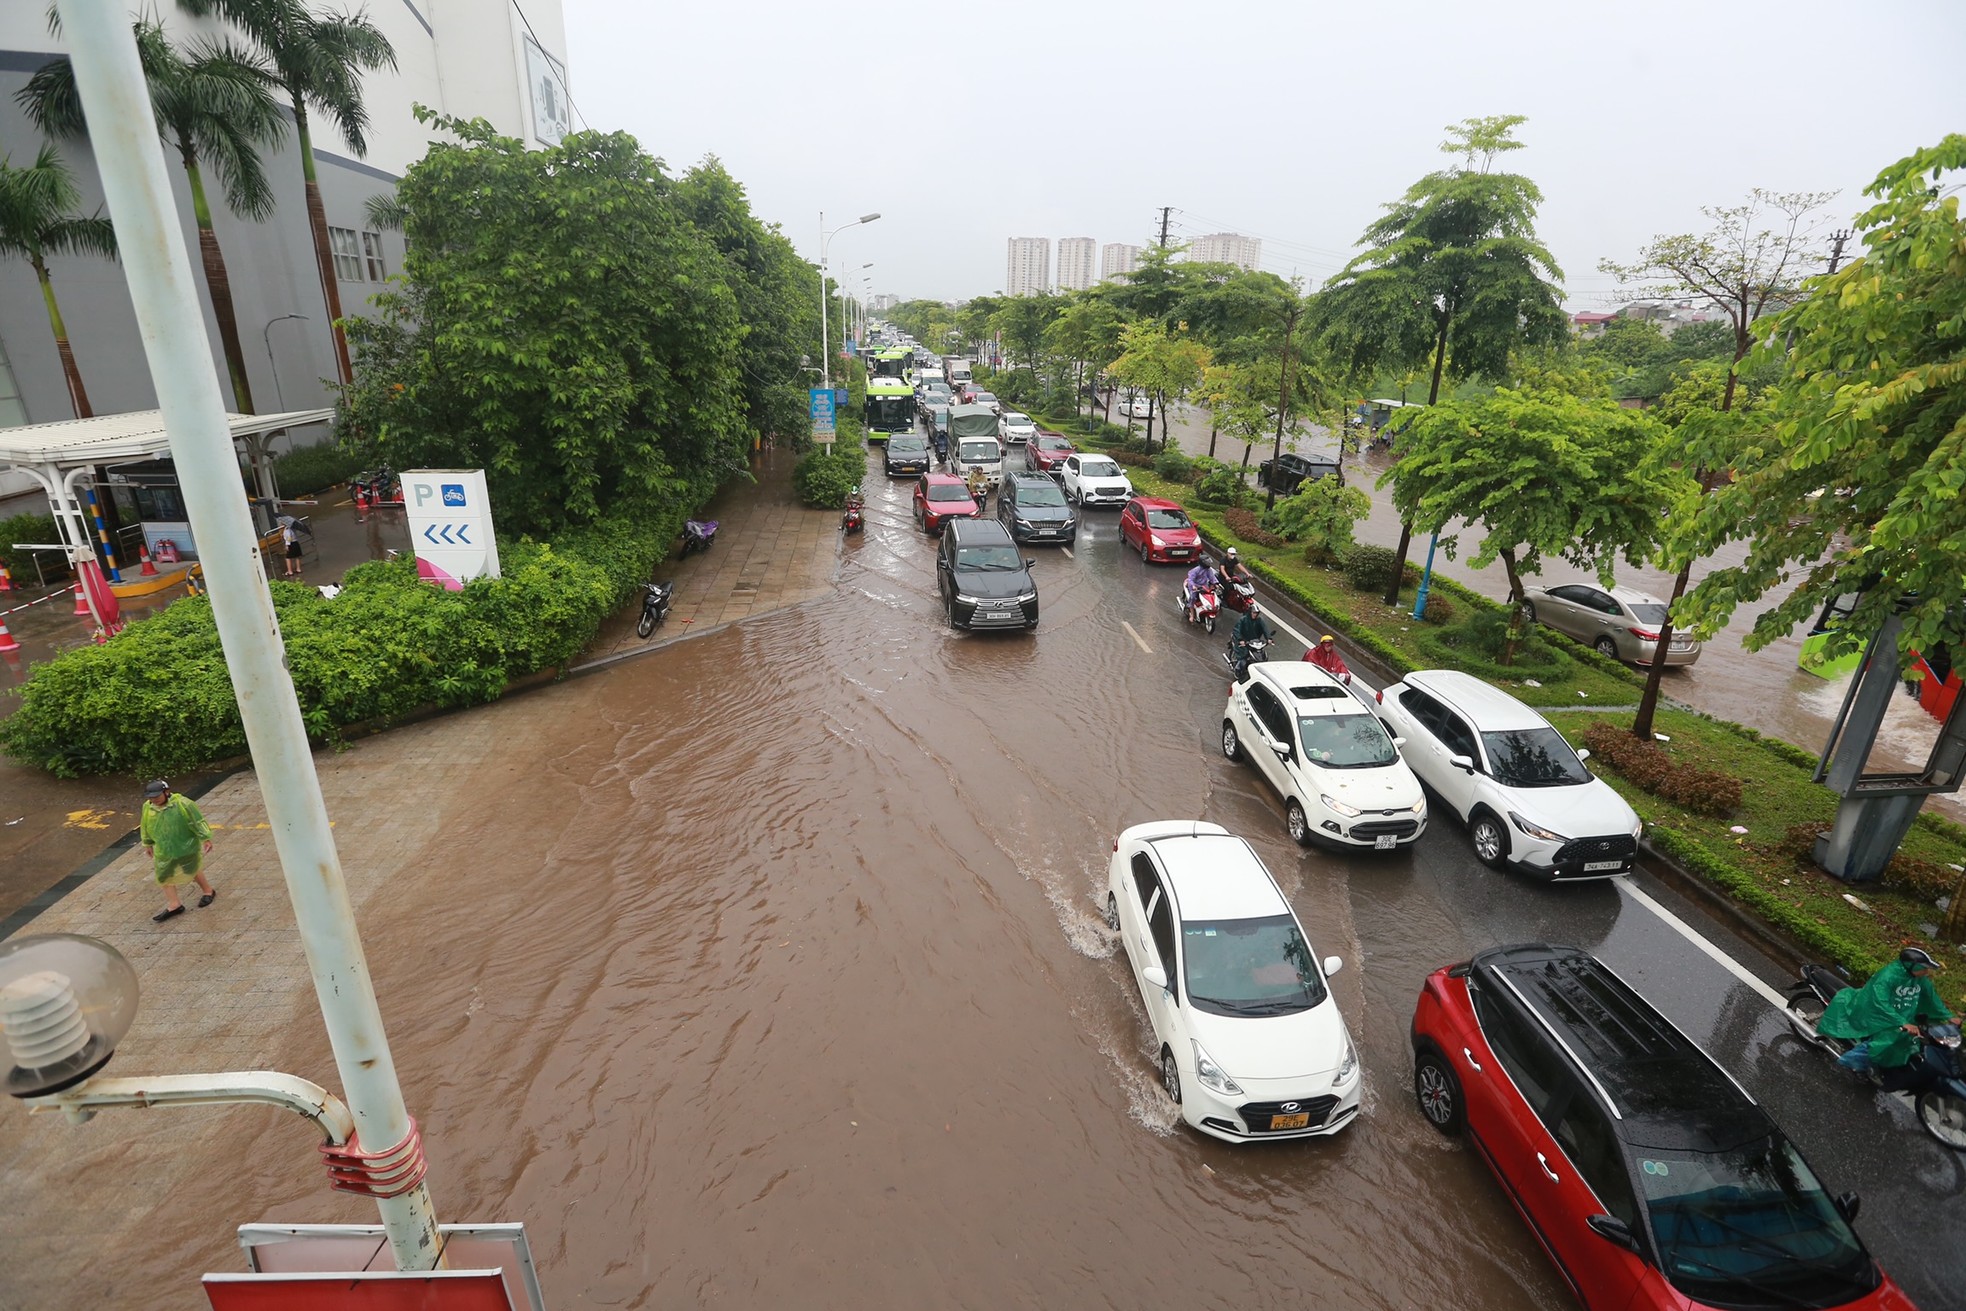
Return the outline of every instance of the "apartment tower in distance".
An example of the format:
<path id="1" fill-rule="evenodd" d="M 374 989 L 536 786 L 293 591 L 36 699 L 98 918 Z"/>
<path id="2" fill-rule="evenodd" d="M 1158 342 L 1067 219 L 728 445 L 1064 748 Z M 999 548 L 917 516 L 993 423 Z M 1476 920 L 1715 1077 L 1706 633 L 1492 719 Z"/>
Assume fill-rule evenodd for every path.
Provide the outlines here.
<path id="1" fill-rule="evenodd" d="M 1045 293 L 1050 290 L 1050 238 L 1009 238 L 1008 243 L 1008 257 L 1004 293 L 1011 297 Z"/>
<path id="2" fill-rule="evenodd" d="M 1193 238 L 1185 255 L 1189 261 L 1233 264 L 1247 270 L 1254 270 L 1259 267 L 1261 258 L 1261 240 L 1230 233 L 1217 233 Z"/>
<path id="3" fill-rule="evenodd" d="M 1059 290 L 1082 290 L 1091 287 L 1095 281 L 1096 243 L 1092 237 L 1073 237 L 1059 239 L 1056 285 Z"/>
<path id="4" fill-rule="evenodd" d="M 1137 267 L 1143 249 L 1139 246 L 1116 243 L 1104 245 L 1102 251 L 1100 277 L 1102 281 L 1109 280 L 1132 273 Z"/>

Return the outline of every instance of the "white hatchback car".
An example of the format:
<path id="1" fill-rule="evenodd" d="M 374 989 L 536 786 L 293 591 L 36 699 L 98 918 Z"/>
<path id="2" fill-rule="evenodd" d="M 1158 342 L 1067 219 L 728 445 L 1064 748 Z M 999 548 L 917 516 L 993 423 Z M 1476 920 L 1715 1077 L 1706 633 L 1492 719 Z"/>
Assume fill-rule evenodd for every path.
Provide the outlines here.
<path id="1" fill-rule="evenodd" d="M 1006 411 L 1000 418 L 1001 432 L 1004 441 L 1010 444 L 1024 444 L 1036 435 L 1036 423 L 1029 415 L 1013 411 Z"/>
<path id="2" fill-rule="evenodd" d="M 1376 710 L 1394 736 L 1404 741 L 1405 758 L 1416 775 L 1468 824 L 1475 855 L 1490 867 L 1515 866 L 1547 879 L 1565 881 L 1614 877 L 1630 871 L 1642 825 L 1631 806 L 1582 764 L 1589 752 L 1577 753 L 1542 716 L 1492 685 L 1460 671 L 1415 671 L 1379 692 Z"/>
<path id="3" fill-rule="evenodd" d="M 1134 495 L 1132 486 L 1119 465 L 1111 456 L 1097 453 L 1076 453 L 1067 457 L 1061 465 L 1060 478 L 1067 499 L 1081 506 L 1110 505 L 1116 507 L 1124 506 Z"/>
<path id="4" fill-rule="evenodd" d="M 1425 793 L 1377 716 L 1320 667 L 1304 662 L 1269 661 L 1250 665 L 1248 681 L 1233 684 L 1223 716 L 1221 741 L 1224 755 L 1231 760 L 1246 758 L 1284 800 L 1288 832 L 1300 846 L 1322 841 L 1347 847 L 1390 849 L 1415 843 L 1426 827 Z"/>
<path id="5" fill-rule="evenodd" d="M 1280 889 L 1249 844 L 1217 825 L 1198 821 L 1161 821 L 1132 826 L 1117 836 L 1110 865 L 1106 920 L 1121 939 L 1155 1033 L 1162 1084 L 1190 1126 L 1229 1142 L 1321 1136 L 1338 1132 L 1357 1115 L 1361 1084 L 1358 1055 L 1325 980 L 1343 966 L 1336 955 L 1319 960 Z"/>

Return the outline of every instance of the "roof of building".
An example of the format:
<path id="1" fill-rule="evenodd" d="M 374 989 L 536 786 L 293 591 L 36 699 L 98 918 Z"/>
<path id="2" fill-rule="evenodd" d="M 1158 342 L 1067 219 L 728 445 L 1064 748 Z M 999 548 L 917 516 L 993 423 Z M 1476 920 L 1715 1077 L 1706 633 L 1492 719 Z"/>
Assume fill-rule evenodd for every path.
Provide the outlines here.
<path id="1" fill-rule="evenodd" d="M 71 466 L 115 463 L 170 456 L 170 438 L 159 409 L 0 428 L 0 464 Z M 226 414 L 232 438 L 328 422 L 334 411 L 326 408 L 266 415 Z"/>
<path id="2" fill-rule="evenodd" d="M 1573 321 L 1580 323 L 1598 323 L 1607 322 L 1620 316 L 1616 313 L 1596 312 L 1580 312 L 1573 315 Z"/>

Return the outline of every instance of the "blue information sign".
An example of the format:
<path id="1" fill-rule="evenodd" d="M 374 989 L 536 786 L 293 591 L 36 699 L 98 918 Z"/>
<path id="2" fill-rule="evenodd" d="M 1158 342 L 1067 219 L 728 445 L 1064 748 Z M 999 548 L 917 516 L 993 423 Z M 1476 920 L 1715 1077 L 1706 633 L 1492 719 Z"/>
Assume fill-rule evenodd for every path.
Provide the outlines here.
<path id="1" fill-rule="evenodd" d="M 834 389 L 816 388 L 809 390 L 809 411 L 814 439 L 829 442 L 835 434 L 835 407 L 838 394 Z"/>

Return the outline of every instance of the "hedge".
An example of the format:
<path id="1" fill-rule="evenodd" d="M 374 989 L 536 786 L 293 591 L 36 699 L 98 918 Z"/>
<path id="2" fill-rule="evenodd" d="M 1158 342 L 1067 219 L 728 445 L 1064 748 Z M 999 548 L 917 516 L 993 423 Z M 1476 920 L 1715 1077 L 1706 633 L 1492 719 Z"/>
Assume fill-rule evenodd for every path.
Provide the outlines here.
<path id="1" fill-rule="evenodd" d="M 1582 734 L 1586 746 L 1636 787 L 1697 815 L 1729 817 L 1742 804 L 1743 781 L 1720 771 L 1704 770 L 1675 760 L 1656 742 L 1638 740 L 1628 731 L 1602 721 L 1593 721 Z"/>
<path id="2" fill-rule="evenodd" d="M 603 621 L 645 581 L 679 535 L 685 511 L 678 507 L 657 521 L 607 522 L 565 534 L 554 544 L 527 539 L 501 546 L 503 577 L 477 580 L 455 593 L 418 581 L 414 559 L 365 563 L 350 571 L 332 601 L 314 588 L 275 580 L 269 583 L 302 716 L 311 740 L 324 743 L 355 724 L 399 719 L 427 707 L 456 708 L 495 700 L 516 679 L 567 664 L 591 640 Z M 164 775 L 240 755 L 246 748 L 242 724 L 207 597 L 183 598 L 99 646 L 78 647 L 34 668 L 15 714 L 0 724 L 0 751 L 62 777 L 103 772 Z"/>
<path id="3" fill-rule="evenodd" d="M 307 496 L 346 481 L 363 471 L 364 465 L 359 457 L 332 439 L 310 445 L 298 446 L 274 457 L 273 465 L 276 482 L 283 497 Z"/>

